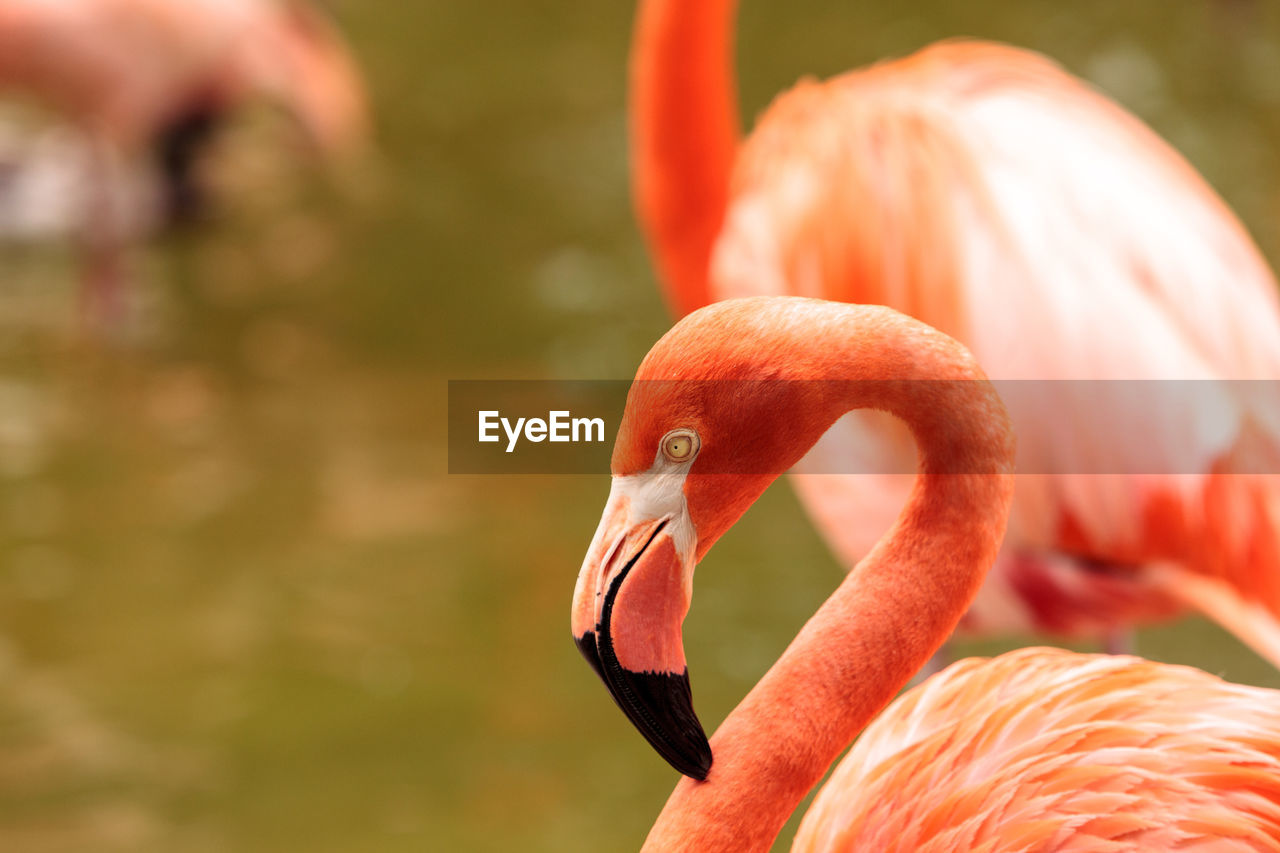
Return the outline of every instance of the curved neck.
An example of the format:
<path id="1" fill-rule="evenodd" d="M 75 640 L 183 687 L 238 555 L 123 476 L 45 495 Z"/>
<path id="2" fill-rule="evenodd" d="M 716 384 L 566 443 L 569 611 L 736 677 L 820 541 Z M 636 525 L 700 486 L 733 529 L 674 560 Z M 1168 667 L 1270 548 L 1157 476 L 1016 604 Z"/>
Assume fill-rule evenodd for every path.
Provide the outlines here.
<path id="1" fill-rule="evenodd" d="M 709 302 L 707 271 L 712 247 L 719 232 L 727 200 L 729 179 L 739 135 L 732 52 L 732 31 L 737 0 L 641 0 L 632 44 L 629 104 L 633 191 L 639 216 L 670 306 L 680 317 Z"/>
<path id="2" fill-rule="evenodd" d="M 706 783 L 682 778 L 651 832 L 645 851 L 766 851 L 793 810 L 840 753 L 941 646 L 971 602 L 999 547 L 1012 495 L 1013 441 L 1007 416 L 993 389 L 958 346 L 948 347 L 891 329 L 876 339 L 859 341 L 859 352 L 877 352 L 876 364 L 906 364 L 909 381 L 851 383 L 828 415 L 862 407 L 885 409 L 905 420 L 920 447 L 921 471 L 908 503 L 892 529 L 813 616 L 777 662 L 721 726 L 710 742 L 716 760 Z M 832 360 L 849 364 L 850 353 L 838 353 Z"/>

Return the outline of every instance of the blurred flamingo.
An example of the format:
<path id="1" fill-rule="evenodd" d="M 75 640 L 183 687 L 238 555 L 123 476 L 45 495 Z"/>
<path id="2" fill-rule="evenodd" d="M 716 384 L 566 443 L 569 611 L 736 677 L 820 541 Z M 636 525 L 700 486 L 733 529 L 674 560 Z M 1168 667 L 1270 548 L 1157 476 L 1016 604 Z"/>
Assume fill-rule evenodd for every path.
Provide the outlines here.
<path id="1" fill-rule="evenodd" d="M 1013 495 L 1014 441 L 1008 414 L 972 356 L 953 339 L 890 309 L 791 297 L 757 297 L 718 303 L 685 317 L 654 346 L 637 371 L 613 450 L 613 487 L 575 588 L 572 617 L 574 638 L 621 708 L 658 751 L 683 775 L 645 843 L 645 851 L 767 851 L 787 818 L 832 762 L 948 637 L 977 591 L 999 547 Z M 991 661 L 961 661 L 900 698 L 865 731 L 806 815 L 793 850 L 849 851 L 1274 849 L 1280 842 L 1280 693 L 1228 684 L 1197 670 L 1121 657 L 1024 648 Z M 904 510 L 870 554 L 858 564 L 708 742 L 693 709 L 681 634 L 696 563 L 778 475 L 795 463 L 842 413 L 864 405 L 902 417 L 920 445 L 920 472 Z"/>
<path id="2" fill-rule="evenodd" d="M 1091 382 L 1057 388 L 1082 400 L 1024 407 L 1017 418 L 1023 446 L 1019 483 L 1007 544 L 962 628 L 974 632 L 1104 637 L 1113 651 L 1125 646 L 1129 627 L 1199 608 L 1280 666 L 1280 487 L 1275 478 L 1231 476 L 1278 469 L 1280 414 L 1258 387 L 1218 381 L 1280 379 L 1280 312 L 1274 277 L 1239 221 L 1187 162 L 1136 118 L 1038 54 L 976 41 L 944 41 L 909 57 L 822 81 L 805 80 L 775 100 L 746 141 L 739 140 L 731 45 L 735 0 L 642 0 L 633 43 L 630 92 L 633 180 L 638 209 L 669 304 L 680 316 L 714 299 L 753 294 L 795 294 L 893 306 L 969 345 L 994 380 L 1215 380 L 1200 384 Z M 792 479 L 807 510 L 846 566 L 865 554 L 908 495 L 913 450 L 897 425 L 881 415 L 848 416 L 821 441 Z M 1165 410 L 1166 431 L 1116 434 L 1106 413 L 1132 411 L 1143 394 Z M 1204 536 L 1183 536 L 1186 524 L 1199 524 Z"/>
<path id="3" fill-rule="evenodd" d="M 200 211 L 201 193 L 192 171 L 199 153 L 223 117 L 252 98 L 272 100 L 296 119 L 318 150 L 334 153 L 351 149 L 365 136 L 367 120 L 365 98 L 357 69 L 335 27 L 301 0 L 7 0 L 0 7 L 0 89 L 28 96 L 62 114 L 83 129 L 90 140 L 94 160 L 93 201 L 85 235 L 90 299 L 108 305 L 118 298 L 124 218 L 118 188 L 123 165 L 149 149 L 165 179 L 164 211 L 171 220 L 187 219 Z"/>

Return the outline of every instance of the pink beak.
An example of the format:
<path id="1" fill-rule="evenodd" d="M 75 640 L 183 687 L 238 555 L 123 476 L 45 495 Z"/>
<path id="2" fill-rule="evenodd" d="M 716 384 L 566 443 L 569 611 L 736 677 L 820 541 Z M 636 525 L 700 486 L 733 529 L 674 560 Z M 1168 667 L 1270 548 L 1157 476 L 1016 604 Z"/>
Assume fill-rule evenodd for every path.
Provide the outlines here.
<path id="1" fill-rule="evenodd" d="M 687 668 L 682 646 L 681 626 L 689 605 L 683 565 L 667 528 L 672 518 L 632 520 L 626 496 L 611 497 L 579 576 L 573 604 L 573 634 L 580 651 L 607 686 L 616 703 L 650 743 L 677 771 L 703 781 L 713 763 L 709 743 L 693 708 Z"/>

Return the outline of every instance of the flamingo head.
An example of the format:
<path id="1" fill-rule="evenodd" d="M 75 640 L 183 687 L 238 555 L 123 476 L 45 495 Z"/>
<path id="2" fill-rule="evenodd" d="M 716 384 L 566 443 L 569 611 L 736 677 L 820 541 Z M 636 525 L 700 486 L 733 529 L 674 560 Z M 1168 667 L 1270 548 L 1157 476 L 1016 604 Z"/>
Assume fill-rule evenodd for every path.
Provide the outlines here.
<path id="1" fill-rule="evenodd" d="M 613 453 L 611 494 L 577 580 L 572 609 L 572 631 L 579 648 L 633 724 L 676 770 L 695 779 L 706 779 L 712 764 L 711 746 L 693 709 L 681 629 L 690 605 L 694 565 L 778 475 L 794 464 L 841 412 L 824 382 L 804 381 L 814 375 L 785 354 L 789 347 L 798 347 L 812 318 L 795 317 L 795 309 L 820 304 L 813 300 L 762 298 L 724 302 L 692 313 L 673 328 L 646 357 L 631 388 Z"/>

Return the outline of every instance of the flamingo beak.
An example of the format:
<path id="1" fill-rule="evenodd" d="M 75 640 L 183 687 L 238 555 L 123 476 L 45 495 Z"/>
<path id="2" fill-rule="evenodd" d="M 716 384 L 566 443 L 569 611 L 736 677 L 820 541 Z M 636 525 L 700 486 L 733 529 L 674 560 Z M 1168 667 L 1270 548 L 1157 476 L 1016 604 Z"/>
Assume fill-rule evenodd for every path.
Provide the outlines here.
<path id="1" fill-rule="evenodd" d="M 573 606 L 573 633 L 578 648 L 605 684 L 619 707 L 658 753 L 680 773 L 704 781 L 713 762 L 709 742 L 692 706 L 691 689 L 682 645 L 681 626 L 690 601 L 685 560 L 681 559 L 672 536 L 673 517 L 632 520 L 628 497 L 614 493 L 609 502 L 579 576 Z"/>

